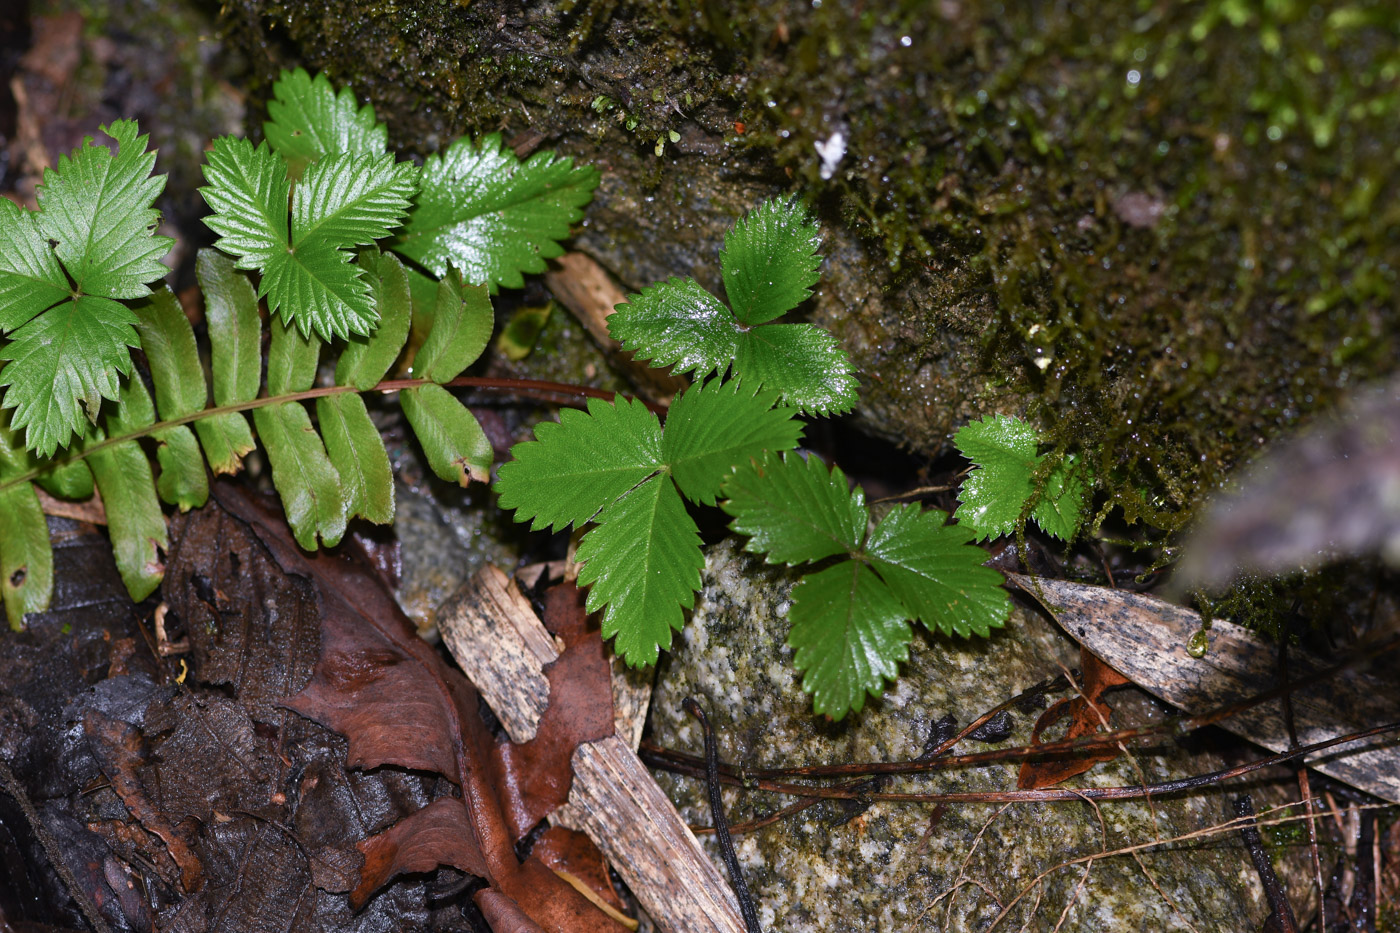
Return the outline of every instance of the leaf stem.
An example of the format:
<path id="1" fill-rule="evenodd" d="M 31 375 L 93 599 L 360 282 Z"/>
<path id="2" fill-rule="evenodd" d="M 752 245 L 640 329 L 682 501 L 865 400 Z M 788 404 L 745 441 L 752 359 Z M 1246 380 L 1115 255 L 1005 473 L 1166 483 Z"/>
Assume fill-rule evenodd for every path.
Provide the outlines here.
<path id="1" fill-rule="evenodd" d="M 161 421 L 128 433 L 107 438 L 61 458 L 55 458 L 27 472 L 0 482 L 0 492 L 18 484 L 31 481 L 51 469 L 85 459 L 92 454 L 126 441 L 141 439 L 162 430 L 180 426 L 222 414 L 252 410 L 276 404 L 309 400 L 321 397 L 351 393 L 386 393 L 421 387 L 434 382 L 426 378 L 386 379 L 369 389 L 362 390 L 350 385 L 323 386 L 301 391 L 205 408 L 199 411 Z M 619 393 L 577 384 L 528 379 L 477 377 L 459 377 L 443 384 L 446 388 L 482 388 L 535 396 L 553 396 L 564 395 L 611 400 Z M 644 401 L 648 408 L 663 416 L 666 406 Z"/>

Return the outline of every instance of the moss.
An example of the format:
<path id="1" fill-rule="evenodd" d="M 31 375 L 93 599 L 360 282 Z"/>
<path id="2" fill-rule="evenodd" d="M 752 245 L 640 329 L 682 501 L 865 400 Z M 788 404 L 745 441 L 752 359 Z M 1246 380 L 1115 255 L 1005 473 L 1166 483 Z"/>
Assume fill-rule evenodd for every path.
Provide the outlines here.
<path id="1" fill-rule="evenodd" d="M 743 204 L 779 189 L 796 189 L 818 206 L 832 233 L 827 281 L 812 317 L 837 332 L 867 376 L 862 415 L 868 427 L 932 452 L 968 414 L 1015 409 L 1037 420 L 1058 449 L 1085 451 L 1111 503 L 1161 529 L 1178 529 L 1201 494 L 1273 435 L 1393 364 L 1400 327 L 1394 307 L 1399 210 L 1379 194 L 1394 187 L 1400 140 L 1400 9 L 1378 0 L 1325 8 L 1292 0 L 1030 5 L 973 0 L 856 5 L 817 0 L 535 5 L 523 11 L 500 0 L 300 4 L 291 0 L 237 0 L 226 5 L 226 21 L 269 79 L 279 66 L 303 63 L 353 85 L 377 105 L 401 147 L 422 154 L 458 133 L 502 129 L 527 144 L 546 141 L 602 166 L 606 179 L 580 241 L 636 286 L 671 272 L 713 277 L 713 245 Z M 847 153 L 837 162 L 817 155 L 839 132 Z"/>

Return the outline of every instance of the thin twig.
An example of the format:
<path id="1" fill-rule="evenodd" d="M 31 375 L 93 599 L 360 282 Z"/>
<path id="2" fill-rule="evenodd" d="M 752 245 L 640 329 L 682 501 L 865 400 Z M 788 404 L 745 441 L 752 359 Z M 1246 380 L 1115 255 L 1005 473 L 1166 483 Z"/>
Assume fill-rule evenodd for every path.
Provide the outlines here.
<path id="1" fill-rule="evenodd" d="M 719 773 L 719 780 L 724 783 L 795 796 L 834 799 L 864 799 L 914 803 L 1064 802 L 1090 798 L 1101 800 L 1127 800 L 1199 789 L 1343 744 L 1390 732 L 1400 731 L 1400 721 L 1344 735 L 1207 774 L 1151 784 L 1107 787 L 1021 789 L 1009 791 L 975 792 L 913 793 L 871 792 L 838 787 L 828 787 L 763 780 L 744 780 Z M 703 770 L 674 763 L 659 765 L 675 773 L 703 777 Z M 964 760 L 983 756 L 959 756 Z"/>
<path id="2" fill-rule="evenodd" d="M 707 767 L 707 788 L 716 835 L 740 908 L 747 933 L 762 933 L 755 908 L 738 860 L 728 828 L 718 771 L 718 753 L 714 732 L 704 712 L 695 699 L 687 697 L 683 702 L 683 708 L 698 720 L 703 730 Z"/>

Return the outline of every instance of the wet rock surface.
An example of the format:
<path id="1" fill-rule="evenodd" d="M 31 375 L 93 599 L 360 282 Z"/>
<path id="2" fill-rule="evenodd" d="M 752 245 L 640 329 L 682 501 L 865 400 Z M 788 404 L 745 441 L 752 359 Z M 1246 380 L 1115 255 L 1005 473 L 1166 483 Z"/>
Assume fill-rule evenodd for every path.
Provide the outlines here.
<path id="1" fill-rule="evenodd" d="M 1267 914 L 1259 881 L 1235 833 L 1222 833 L 1088 862 L 1074 861 L 1096 853 L 1195 833 L 1227 820 L 1239 785 L 1151 801 L 952 805 L 830 801 L 735 839 L 765 929 L 801 931 L 1052 929 L 1071 931 L 1257 929 Z M 769 568 L 726 543 L 710 552 L 696 611 L 660 671 L 652 708 L 653 742 L 697 754 L 703 749 L 701 729 L 680 707 L 685 696 L 697 697 L 717 730 L 722 758 L 732 763 L 767 767 L 915 758 L 949 714 L 964 725 L 1005 700 L 1077 663 L 1073 645 L 1040 615 L 1018 607 L 1005 629 L 984 640 L 960 641 L 918 631 L 900 679 L 880 698 L 838 724 L 814 716 L 786 646 L 788 591 L 796 578 L 786 570 Z M 1101 764 L 1066 786 L 1110 786 L 1154 782 L 1204 773 L 1222 766 L 1216 755 L 1170 742 Z M 1017 765 L 1001 764 L 888 780 L 882 790 L 915 792 L 1007 790 L 1016 787 Z M 1130 687 L 1110 694 L 1114 725 L 1159 721 L 1168 711 Z M 701 784 L 662 773 L 657 777 L 692 825 L 712 822 Z M 961 753 L 1027 743 L 1039 710 L 1012 711 L 1010 729 L 960 746 Z M 731 824 L 760 817 L 791 801 L 768 794 L 725 792 Z M 1300 879 L 1306 855 L 1302 849 L 1274 848 L 1275 863 Z M 1259 807 L 1271 791 L 1257 781 L 1249 787 Z"/>

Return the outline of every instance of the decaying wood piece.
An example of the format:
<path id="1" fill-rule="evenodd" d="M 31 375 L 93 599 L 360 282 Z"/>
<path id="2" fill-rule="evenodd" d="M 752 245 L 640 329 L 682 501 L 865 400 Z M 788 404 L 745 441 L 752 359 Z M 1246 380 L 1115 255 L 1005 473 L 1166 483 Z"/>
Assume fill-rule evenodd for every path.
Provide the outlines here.
<path id="1" fill-rule="evenodd" d="M 1192 610 L 1145 595 L 1101 587 L 1011 574 L 1009 579 L 1047 608 L 1066 632 L 1107 663 L 1147 691 L 1193 715 L 1204 714 L 1278 687 L 1276 647 L 1243 627 L 1214 619 L 1209 632 L 1209 650 L 1198 659 L 1186 652 L 1189 639 L 1201 628 L 1201 617 Z M 1291 698 L 1300 746 L 1400 720 L 1400 702 L 1395 685 L 1351 668 L 1322 681 L 1297 688 Z M 1386 800 L 1400 803 L 1400 752 L 1388 735 L 1334 747 L 1308 759 L 1308 766 Z M 1253 707 L 1219 723 L 1223 728 L 1277 753 L 1290 747 L 1280 698 Z M 1290 680 L 1301 681 L 1331 665 L 1293 648 L 1289 654 Z"/>
<path id="2" fill-rule="evenodd" d="M 644 363 L 633 359 L 609 333 L 606 321 L 617 305 L 626 302 L 626 295 L 596 261 L 581 253 L 567 253 L 558 258 L 546 275 L 546 283 L 552 293 L 584 326 L 603 352 L 625 370 L 628 376 L 650 400 L 665 403 L 685 387 L 685 381 L 667 371 L 652 368 Z"/>
<path id="3" fill-rule="evenodd" d="M 596 742 L 581 744 L 573 756 L 574 780 L 567 807 L 561 809 L 562 815 L 591 838 L 625 880 L 659 928 L 676 933 L 699 933 L 703 931 L 744 932 L 735 897 L 686 825 L 627 742 L 617 735 Z"/>
<path id="4" fill-rule="evenodd" d="M 634 752 L 633 740 L 645 715 L 644 684 L 636 681 L 620 685 L 616 665 L 613 679 L 615 735 L 579 746 L 572 759 L 574 775 L 568 803 L 550 816 L 551 822 L 587 833 L 620 874 L 662 933 L 745 933 L 734 896 L 689 829 Z M 437 616 L 447 645 L 516 743 L 534 738 L 550 692 L 542 669 L 559 655 L 554 643 L 530 605 L 502 572 L 488 565 L 447 602 Z M 532 685 L 536 677 L 543 684 L 541 704 Z"/>
<path id="5" fill-rule="evenodd" d="M 438 627 L 447 646 L 468 678 L 476 685 L 515 742 L 527 742 L 535 738 L 538 721 L 549 703 L 549 683 L 541 669 L 560 655 L 551 637 L 539 622 L 528 600 L 500 569 L 488 564 L 465 586 L 453 595 L 438 611 Z"/>

